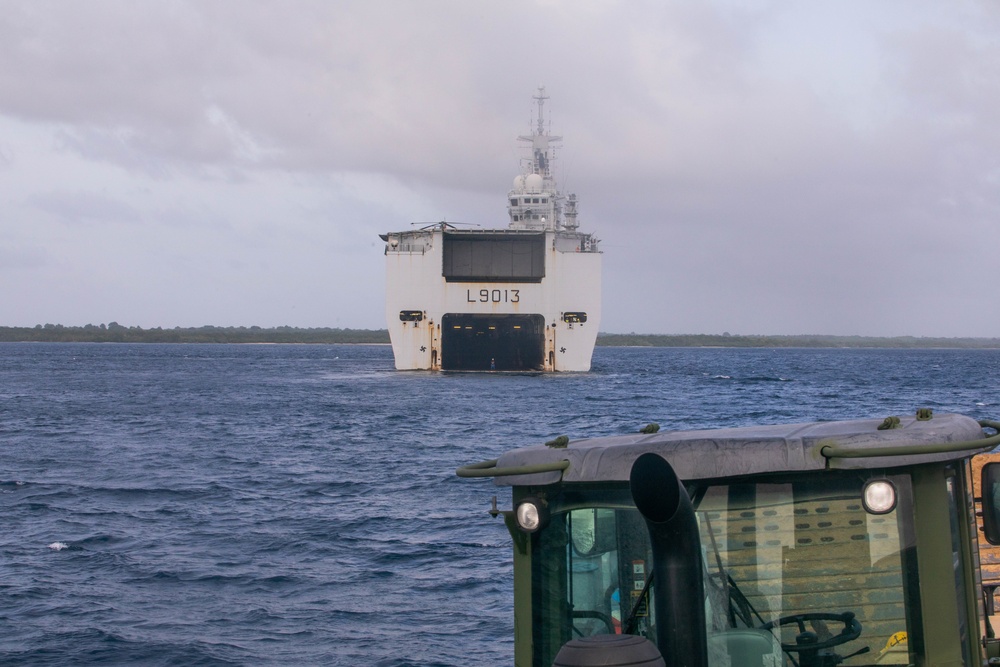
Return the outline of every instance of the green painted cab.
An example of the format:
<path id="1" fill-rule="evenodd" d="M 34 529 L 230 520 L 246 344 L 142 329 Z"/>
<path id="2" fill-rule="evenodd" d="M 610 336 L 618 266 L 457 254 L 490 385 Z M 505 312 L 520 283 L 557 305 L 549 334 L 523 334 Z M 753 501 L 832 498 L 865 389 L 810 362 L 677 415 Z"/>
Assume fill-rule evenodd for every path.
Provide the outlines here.
<path id="1" fill-rule="evenodd" d="M 552 442 L 508 451 L 498 459 L 460 468 L 463 477 L 493 477 L 497 485 L 512 486 L 512 508 L 491 513 L 503 517 L 513 539 L 516 666 L 663 664 L 679 667 L 816 667 L 884 665 L 981 665 L 996 652 L 989 619 L 992 587 L 984 598 L 979 537 L 983 513 L 989 530 L 999 537 L 1000 469 L 983 478 L 986 512 L 977 511 L 979 479 L 973 485 L 973 457 L 1000 444 L 996 423 L 925 410 L 912 417 L 658 433 L 654 427 L 632 435 Z"/>

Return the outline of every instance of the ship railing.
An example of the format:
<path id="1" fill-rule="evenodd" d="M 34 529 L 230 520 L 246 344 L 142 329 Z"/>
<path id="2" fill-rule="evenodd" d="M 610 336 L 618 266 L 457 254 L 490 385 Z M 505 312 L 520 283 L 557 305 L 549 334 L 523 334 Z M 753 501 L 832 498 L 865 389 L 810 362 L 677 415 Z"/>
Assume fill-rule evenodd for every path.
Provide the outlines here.
<path id="1" fill-rule="evenodd" d="M 387 251 L 395 253 L 409 253 L 413 254 L 415 253 L 424 254 L 428 251 L 428 246 L 424 244 L 402 244 L 395 247 L 387 246 Z"/>

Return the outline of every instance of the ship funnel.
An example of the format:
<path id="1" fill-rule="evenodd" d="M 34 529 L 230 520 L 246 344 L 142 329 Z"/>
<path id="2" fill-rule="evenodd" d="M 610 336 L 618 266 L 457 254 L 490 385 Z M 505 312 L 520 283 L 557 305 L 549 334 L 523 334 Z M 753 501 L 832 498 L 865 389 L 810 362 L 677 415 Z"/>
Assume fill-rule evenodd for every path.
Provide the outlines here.
<path id="1" fill-rule="evenodd" d="M 689 495 L 669 462 L 656 453 L 645 453 L 636 459 L 630 472 L 630 487 L 635 505 L 646 521 L 653 555 L 653 602 L 657 642 L 660 652 L 672 667 L 707 667 L 707 638 L 702 553 L 697 523 Z"/>

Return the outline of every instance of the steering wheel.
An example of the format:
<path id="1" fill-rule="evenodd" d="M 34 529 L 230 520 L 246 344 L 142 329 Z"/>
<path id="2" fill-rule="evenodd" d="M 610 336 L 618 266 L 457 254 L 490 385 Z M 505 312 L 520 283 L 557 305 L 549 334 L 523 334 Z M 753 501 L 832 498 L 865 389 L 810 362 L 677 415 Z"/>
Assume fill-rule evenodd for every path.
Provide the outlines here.
<path id="1" fill-rule="evenodd" d="M 840 633 L 825 641 L 808 642 L 792 644 L 781 644 L 781 648 L 785 651 L 795 652 L 816 651 L 833 647 L 858 638 L 862 631 L 862 624 L 857 620 L 854 612 L 845 612 L 841 614 L 818 612 L 799 614 L 783 617 L 760 626 L 760 630 L 771 630 L 776 627 L 793 624 L 797 624 L 800 636 L 806 632 L 805 623 L 811 621 L 834 621 L 843 623 L 844 627 Z"/>

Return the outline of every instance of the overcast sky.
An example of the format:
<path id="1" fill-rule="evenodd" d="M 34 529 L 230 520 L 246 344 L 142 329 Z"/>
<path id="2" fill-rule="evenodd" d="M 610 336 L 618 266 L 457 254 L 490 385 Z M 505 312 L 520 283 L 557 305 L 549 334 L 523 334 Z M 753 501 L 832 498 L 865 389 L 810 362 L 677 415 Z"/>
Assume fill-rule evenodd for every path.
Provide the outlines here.
<path id="1" fill-rule="evenodd" d="M 506 227 L 506 199 L 522 153 L 515 136 L 530 132 L 536 87 L 546 85 L 552 132 L 564 137 L 555 167 L 561 187 L 578 195 L 581 227 L 603 239 L 604 287 L 602 332 L 1000 336 L 1000 3 L 892 1 L 825 2 L 355 1 L 159 0 L 155 2 L 0 0 L 0 325 L 117 323 L 147 327 L 219 325 L 384 328 L 384 256 L 379 234 L 437 220 Z"/>

